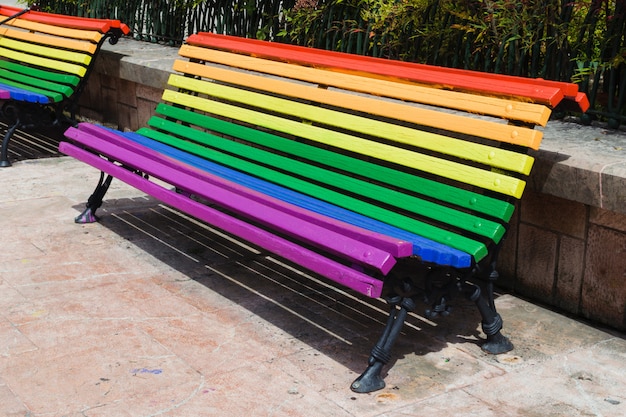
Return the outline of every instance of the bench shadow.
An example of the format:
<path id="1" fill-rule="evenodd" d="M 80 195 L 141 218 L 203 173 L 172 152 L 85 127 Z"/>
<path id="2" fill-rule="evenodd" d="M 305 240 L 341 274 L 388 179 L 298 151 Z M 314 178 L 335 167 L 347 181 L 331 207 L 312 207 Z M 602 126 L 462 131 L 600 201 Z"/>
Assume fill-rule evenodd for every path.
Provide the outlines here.
<path id="1" fill-rule="evenodd" d="M 100 224 L 165 264 L 279 328 L 358 374 L 365 370 L 369 353 L 379 337 L 387 320 L 388 308 L 385 302 L 379 299 L 371 299 L 353 291 L 335 286 L 332 282 L 274 258 L 269 254 L 195 221 L 149 197 L 132 199 L 105 200 L 103 207 L 99 209 Z M 477 355 L 480 350 L 480 316 L 473 303 L 458 295 L 450 301 L 453 309 L 451 316 L 432 321 L 422 315 L 427 306 L 419 302 L 416 312 L 410 315 L 392 352 L 393 360 L 383 369 L 383 378 L 397 361 L 409 356 L 423 356 L 453 345 Z M 81 212 L 83 205 L 74 207 Z"/>
<path id="2" fill-rule="evenodd" d="M 64 138 L 63 133 L 66 127 L 46 127 L 48 128 L 30 129 L 26 131 L 20 130 L 16 130 L 10 141 L 8 149 L 8 155 L 9 159 L 12 163 L 18 161 L 47 158 L 58 157 L 62 155 L 58 150 L 59 142 Z M 7 125 L 4 121 L 0 121 L 0 140 L 3 138 L 8 129 Z"/>
<path id="3" fill-rule="evenodd" d="M 569 155 L 557 152 L 542 150 L 531 152 L 531 156 L 535 157 L 536 159 L 533 169 L 528 179 L 529 184 L 531 184 L 532 188 L 536 190 L 542 190 L 549 179 L 555 166 L 556 165 L 570 158 Z"/>

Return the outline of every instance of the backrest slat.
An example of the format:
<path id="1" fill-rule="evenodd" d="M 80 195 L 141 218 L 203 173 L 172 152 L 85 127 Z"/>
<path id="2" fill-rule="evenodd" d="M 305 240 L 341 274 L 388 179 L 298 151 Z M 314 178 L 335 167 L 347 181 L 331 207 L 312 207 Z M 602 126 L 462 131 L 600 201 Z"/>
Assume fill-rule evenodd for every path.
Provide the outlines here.
<path id="1" fill-rule="evenodd" d="M 98 31 L 90 30 L 76 29 L 64 26 L 58 26 L 20 19 L 13 19 L 5 24 L 18 28 L 24 29 L 28 31 L 48 34 L 62 37 L 99 43 L 105 33 Z"/>
<path id="2" fill-rule="evenodd" d="M 77 40 L 64 37 L 60 37 L 52 38 L 51 36 L 38 34 L 36 33 L 10 29 L 0 28 L 0 36 L 14 39 L 18 39 L 33 44 L 49 45 L 74 51 L 81 51 L 93 55 L 97 49 L 97 43 L 81 40 Z"/>
<path id="3" fill-rule="evenodd" d="M 505 222 L 509 221 L 513 212 L 513 205 L 507 202 L 424 178 L 412 174 L 340 153 L 285 138 L 208 116 L 195 113 L 176 107 L 161 103 L 157 107 L 156 112 L 166 119 L 174 119 L 182 122 L 199 126 L 219 134 L 228 134 L 252 143 L 294 155 L 302 156 L 311 161 L 317 161 L 328 166 L 340 167 L 344 171 L 390 185 L 404 189 L 423 196 L 436 195 L 443 201 L 459 207 L 492 216 Z"/>
<path id="4" fill-rule="evenodd" d="M 371 78 L 314 68 L 298 66 L 279 62 L 187 45 L 182 45 L 180 52 L 181 56 L 189 58 L 267 74 L 281 76 L 313 83 L 341 88 L 346 90 L 365 93 L 419 103 L 424 103 L 459 110 L 509 119 L 545 126 L 551 112 L 546 106 L 523 102 L 516 102 L 499 98 L 431 88 L 409 83 Z M 182 60 L 180 66 L 177 70 L 186 73 Z M 535 147 L 532 143 L 526 146 Z"/>
<path id="5" fill-rule="evenodd" d="M 479 168 L 452 161 L 450 161 L 362 138 L 357 138 L 338 131 L 334 131 L 293 120 L 289 120 L 279 117 L 223 103 L 216 102 L 168 90 L 164 92 L 164 100 L 222 116 L 231 118 L 296 136 L 341 149 L 427 172 L 457 181 L 467 183 L 496 192 L 520 198 L 525 185 L 525 181 L 496 172 L 489 172 Z"/>
<path id="6" fill-rule="evenodd" d="M 275 113 L 279 113 L 363 134 L 375 135 L 380 138 L 432 151 L 470 160 L 497 168 L 528 174 L 534 159 L 530 156 L 433 133 L 416 130 L 408 127 L 383 122 L 370 118 L 324 108 L 301 102 L 267 95 L 182 76 L 172 75 L 168 84 L 179 88 L 202 93 L 232 102 L 253 104 L 256 108 Z M 256 80 L 261 88 L 266 88 L 267 84 L 277 87 L 271 90 L 274 94 L 287 93 L 307 100 L 307 90 L 311 87 L 295 85 L 274 80 L 266 80 L 260 77 Z M 361 97 L 345 97 L 346 110 L 354 110 L 359 106 L 351 104 L 362 102 Z M 369 113 L 379 115 L 380 101 L 376 107 L 371 101 L 365 108 Z M 450 116 L 448 122 L 451 126 L 455 121 L 464 127 L 473 120 L 456 120 Z M 404 107 L 403 113 L 408 113 L 407 105 Z M 399 113 L 401 109 L 392 109 Z M 444 114 L 439 117 L 448 117 Z"/>
<path id="7" fill-rule="evenodd" d="M 380 106 L 380 99 L 357 96 L 332 90 L 318 88 L 304 85 L 299 88 L 292 83 L 288 83 L 270 78 L 188 62 L 176 61 L 174 65 L 175 70 L 188 74 L 192 74 L 230 84 L 235 84 L 259 90 L 277 92 L 283 95 L 299 98 L 370 113 L 385 117 L 436 128 L 455 129 L 464 133 L 483 137 L 489 139 L 525 146 L 537 149 L 543 134 L 537 130 L 478 119 L 469 120 L 465 117 L 424 108 L 416 107 L 412 112 L 406 112 L 404 104 L 400 104 L 390 101 L 384 106 Z M 483 103 L 467 103 L 467 100 L 463 100 L 467 107 L 475 111 L 482 108 Z M 316 77 L 310 77 L 314 80 L 300 76 L 300 80 L 316 82 L 323 81 Z M 361 78 L 359 82 L 364 84 L 361 90 L 366 90 L 366 82 Z M 401 98 L 406 100 L 410 97 L 404 92 Z M 340 88 L 344 86 L 335 82 L 332 86 Z M 506 104 L 501 103 L 499 107 L 506 110 Z M 258 68 L 263 65 L 251 65 L 250 68 Z M 541 119 L 548 112 L 542 110 Z M 355 81 L 361 77 L 349 76 Z M 385 95 L 384 91 L 375 91 L 381 95 Z M 458 99 L 463 97 L 456 97 L 453 103 L 458 103 Z M 548 109 L 543 106 L 531 105 L 543 109 Z M 416 97 L 423 100 L 423 93 Z M 312 69 L 312 71 L 324 72 L 324 71 Z M 461 93 L 452 93 L 457 96 Z"/>
<path id="8" fill-rule="evenodd" d="M 88 66 L 92 59 L 92 55 L 84 53 L 65 50 L 54 47 L 32 44 L 28 42 L 24 42 L 4 37 L 0 37 L 0 45 L 1 47 L 23 52 L 49 59 L 74 63 Z M 57 67 L 52 66 L 49 68 L 64 70 Z M 61 62 L 61 67 L 63 66 Z"/>

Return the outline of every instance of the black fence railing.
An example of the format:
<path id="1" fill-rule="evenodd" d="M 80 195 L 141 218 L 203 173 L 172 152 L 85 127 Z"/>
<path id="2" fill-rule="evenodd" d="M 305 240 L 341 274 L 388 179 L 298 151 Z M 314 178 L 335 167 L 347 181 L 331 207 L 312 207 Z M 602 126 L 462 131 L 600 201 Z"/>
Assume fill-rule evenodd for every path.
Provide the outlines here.
<path id="1" fill-rule="evenodd" d="M 556 80 L 577 82 L 582 90 L 588 94 L 592 107 L 580 120 L 589 122 L 599 117 L 615 128 L 626 121 L 626 0 L 314 0 L 291 0 L 273 1 L 251 0 L 226 1 L 212 0 L 45 0 L 36 2 L 46 10 L 66 14 L 120 19 L 130 26 L 136 39 L 178 45 L 191 33 L 205 31 L 286 42 L 354 53 L 459 68 Z"/>

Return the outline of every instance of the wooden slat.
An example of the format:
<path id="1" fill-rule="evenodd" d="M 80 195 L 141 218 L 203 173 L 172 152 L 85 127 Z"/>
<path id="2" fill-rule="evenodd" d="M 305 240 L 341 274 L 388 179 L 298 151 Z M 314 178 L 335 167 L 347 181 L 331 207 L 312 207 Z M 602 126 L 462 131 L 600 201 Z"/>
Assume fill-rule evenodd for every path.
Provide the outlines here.
<path id="1" fill-rule="evenodd" d="M 298 205 L 290 204 L 283 200 L 272 197 L 272 192 L 267 190 L 278 187 L 238 172 L 213 163 L 152 140 L 133 132 L 126 132 L 114 131 L 88 123 L 79 123 L 79 131 L 94 136 L 123 147 L 129 152 L 137 153 L 154 159 L 158 159 L 162 162 L 193 176 L 199 176 L 205 181 L 211 181 L 215 184 L 269 206 L 304 220 L 345 235 L 391 253 L 395 257 L 411 256 L 413 248 L 410 242 L 395 238 L 358 227 L 353 226 L 345 222 L 335 220 L 330 217 L 320 215 L 308 210 L 301 209 Z M 258 192 L 259 184 L 263 184 L 263 191 Z M 247 187 L 241 186 L 242 182 L 249 184 Z M 163 154 L 171 158 L 163 159 Z M 209 177 L 204 172 L 211 174 Z"/>
<path id="2" fill-rule="evenodd" d="M 322 148 L 294 141 L 248 127 L 235 124 L 208 116 L 190 112 L 181 108 L 160 103 L 156 109 L 156 113 L 166 118 L 174 119 L 189 124 L 195 123 L 204 128 L 219 134 L 228 134 L 251 143 L 268 147 L 332 167 L 341 167 L 342 171 L 407 190 L 413 193 L 429 196 L 435 195 L 442 201 L 474 212 L 486 214 L 490 216 L 508 222 L 513 212 L 514 206 L 507 202 L 424 178 L 405 172 Z"/>
<path id="3" fill-rule="evenodd" d="M 228 50 L 271 59 L 275 59 L 322 68 L 329 68 L 339 71 L 352 71 L 362 74 L 369 74 L 403 80 L 434 85 L 468 91 L 516 97 L 555 107 L 565 96 L 562 87 L 551 84 L 531 83 L 520 77 L 500 77 L 496 83 L 489 77 L 483 77 L 475 72 L 457 70 L 452 78 L 446 71 L 436 67 L 414 64 L 410 66 L 388 60 L 357 55 L 344 54 L 336 52 L 260 41 L 206 33 L 200 33 L 189 37 L 187 43 Z"/>
<path id="4" fill-rule="evenodd" d="M 103 19 L 87 18 L 74 17 L 66 15 L 49 13 L 33 11 L 29 11 L 18 18 L 21 20 L 28 20 L 49 25 L 92 31 L 97 31 L 101 33 L 105 33 L 109 31 L 112 26 L 111 21 Z M 0 14 L 11 16 L 20 11 L 22 9 L 3 6 L 0 9 Z"/>
<path id="5" fill-rule="evenodd" d="M 526 122 L 545 126 L 550 116 L 550 109 L 542 105 L 491 97 L 394 82 L 393 81 L 367 78 L 357 75 L 340 73 L 321 69 L 305 67 L 252 57 L 245 56 L 188 45 L 183 45 L 179 52 L 181 56 L 190 58 L 268 74 L 283 76 L 294 79 L 340 88 L 347 90 L 442 107 Z M 185 72 L 185 61 L 179 61 L 177 71 Z M 519 144 L 535 148 L 539 146 L 537 140 L 527 144 Z"/>
<path id="6" fill-rule="evenodd" d="M 400 103 L 389 101 L 381 105 L 380 98 L 371 98 L 330 90 L 322 89 L 307 85 L 299 85 L 266 77 L 178 60 L 174 65 L 174 70 L 206 78 L 280 94 L 298 99 L 303 99 L 371 114 L 384 117 L 465 134 L 483 137 L 489 139 L 538 149 L 542 138 L 542 132 L 532 129 L 464 116 L 416 107 L 410 107 L 405 103 Z M 362 85 L 360 90 L 365 92 L 368 88 L 369 80 L 360 78 Z M 298 68 L 288 65 L 289 68 L 298 74 Z M 532 105 L 545 109 L 548 115 L 550 110 L 544 106 Z M 483 107 L 472 107 L 472 112 L 476 112 Z M 389 96 L 383 92 L 381 95 Z"/>
<path id="7" fill-rule="evenodd" d="M 8 71 L 53 82 L 66 85 L 77 86 L 80 81 L 80 77 L 57 72 L 48 71 L 15 63 L 16 62 L 4 61 L 0 60 L 0 68 Z M 0 74 L 4 74 L 4 72 L 0 73 Z"/>
<path id="8" fill-rule="evenodd" d="M 100 31 L 74 29 L 61 26 L 57 26 L 30 21 L 22 19 L 15 19 L 4 24 L 29 31 L 42 33 L 69 38 L 80 40 L 90 41 L 96 43 L 100 42 L 100 41 L 104 35 Z"/>
<path id="9" fill-rule="evenodd" d="M 186 151 L 237 169 L 247 172 L 271 182 L 282 184 L 290 188 L 362 214 L 412 232 L 471 254 L 475 258 L 480 259 L 486 256 L 487 251 L 484 244 L 455 233 L 444 230 L 440 228 L 418 220 L 409 218 L 392 211 L 319 186 L 305 180 L 281 173 L 271 168 L 265 167 L 239 158 L 235 156 L 216 151 L 194 143 L 155 131 L 141 128 L 138 133 Z"/>
<path id="10" fill-rule="evenodd" d="M 316 183 L 341 190 L 346 194 L 359 195 L 374 201 L 425 217 L 489 238 L 498 243 L 504 234 L 505 230 L 499 223 L 489 220 L 416 197 L 412 196 L 355 178 L 299 161 L 291 157 L 286 157 L 237 142 L 201 132 L 193 128 L 160 118 L 152 118 L 149 125 L 159 130 L 189 139 L 250 160 L 273 167 L 280 167 L 280 171 L 289 173 L 296 176 L 314 179 Z M 334 192 L 329 199 L 316 194 L 313 196 L 340 205 Z M 294 180 L 289 180 L 282 185 L 292 186 Z"/>
<path id="11" fill-rule="evenodd" d="M 0 71 L 0 82 L 5 84 L 10 83 L 16 83 L 16 85 L 24 86 L 23 88 L 38 92 L 52 98 L 55 101 L 60 101 L 55 99 L 58 93 L 68 97 L 74 92 L 74 89 L 69 86 L 51 82 L 38 78 L 31 77 L 6 71 Z"/>
<path id="12" fill-rule="evenodd" d="M 0 36 L 18 39 L 30 43 L 48 45 L 69 50 L 78 51 L 92 55 L 97 51 L 97 44 L 92 42 L 75 40 L 62 37 L 55 37 L 48 35 L 44 35 L 35 33 L 9 29 L 5 28 L 0 28 Z"/>
<path id="13" fill-rule="evenodd" d="M 48 58 L 37 57 L 30 54 L 16 51 L 0 47 L 0 56 L 14 60 L 18 62 L 26 63 L 65 72 L 83 77 L 86 73 L 86 68 L 83 66 L 75 64 L 63 62 Z"/>
<path id="14" fill-rule="evenodd" d="M 146 193 L 155 197 L 168 204 L 235 235 L 240 236 L 252 243 L 256 244 L 304 267 L 370 297 L 379 297 L 382 292 L 382 282 L 353 269 L 329 259 L 325 257 L 242 221 L 162 187 L 143 178 L 98 156 L 66 142 L 61 142 L 59 148 L 61 152 L 74 157 L 133 186 Z"/>
<path id="15" fill-rule="evenodd" d="M 11 98 L 28 102 L 43 103 L 59 102 L 64 98 L 60 93 L 52 93 L 49 91 L 40 89 L 24 84 L 7 80 L 0 80 L 0 88 L 1 88 L 11 91 Z"/>
<path id="16" fill-rule="evenodd" d="M 106 140 L 74 131 L 73 139 L 104 155 L 111 157 L 121 163 L 132 166 L 153 177 L 207 199 L 241 216 L 270 227 L 273 231 L 299 239 L 303 242 L 322 248 L 331 253 L 340 254 L 350 261 L 388 273 L 396 262 L 389 253 L 318 225 L 305 221 L 281 210 L 229 190 L 227 185 L 221 185 L 223 179 L 211 178 L 207 181 L 197 175 L 190 175 L 179 167 L 180 163 L 175 166 L 161 161 L 161 158 L 150 158 L 149 155 L 130 152 L 126 148 Z"/>
<path id="17" fill-rule="evenodd" d="M 535 159 L 530 156 L 494 147 L 401 126 L 320 107 L 235 88 L 201 80 L 175 75 L 170 76 L 169 85 L 184 89 L 243 104 L 248 104 L 275 113 L 299 117 L 306 120 L 353 131 L 366 135 L 371 135 L 392 141 L 468 160 L 502 169 L 528 174 Z M 274 92 L 279 94 L 292 90 L 297 97 L 306 87 L 276 81 L 272 82 L 279 89 Z M 387 103 L 368 103 L 368 113 L 377 113 L 377 108 Z M 264 78 L 259 78 L 260 85 L 265 82 Z M 405 107 L 404 112 L 412 110 Z"/>
<path id="18" fill-rule="evenodd" d="M 33 44 L 4 37 L 0 37 L 0 47 L 11 49 L 43 57 L 60 61 L 67 61 L 87 66 L 91 62 L 92 54 L 69 51 L 57 48 L 56 46 L 51 47 Z M 59 63 L 63 64 L 64 62 Z"/>

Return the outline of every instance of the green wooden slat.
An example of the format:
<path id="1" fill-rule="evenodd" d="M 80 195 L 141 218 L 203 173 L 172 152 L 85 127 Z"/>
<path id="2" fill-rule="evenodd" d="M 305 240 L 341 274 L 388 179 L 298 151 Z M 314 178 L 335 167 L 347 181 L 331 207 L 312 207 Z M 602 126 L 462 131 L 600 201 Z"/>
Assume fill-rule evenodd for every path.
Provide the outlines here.
<path id="1" fill-rule="evenodd" d="M 63 95 L 59 93 L 39 88 L 34 87 L 30 85 L 20 83 L 10 80 L 4 79 L 0 76 L 0 83 L 3 84 L 19 88 L 35 93 L 41 94 L 47 96 L 51 102 L 59 102 L 63 100 Z"/>
<path id="2" fill-rule="evenodd" d="M 283 185 L 303 193 L 345 208 L 447 245 L 471 254 L 476 259 L 481 259 L 488 253 L 484 244 L 466 237 L 377 206 L 303 180 L 245 160 L 167 134 L 150 129 L 142 128 L 137 133 L 216 162 L 243 171 L 272 182 Z M 196 140 L 218 141 L 223 139 L 192 128 L 185 128 L 177 123 L 177 132 L 179 133 L 184 130 L 187 136 Z"/>
<path id="3" fill-rule="evenodd" d="M 466 230 L 491 239 L 497 242 L 501 239 L 505 232 L 505 228 L 500 224 L 432 202 L 415 197 L 368 182 L 323 168 L 237 142 L 213 136 L 198 134 L 197 130 L 163 119 L 155 117 L 149 121 L 150 126 L 174 135 L 179 135 L 218 149 L 274 167 L 279 167 L 283 170 L 305 178 L 313 178 L 318 182 L 348 191 L 419 215 Z"/>
<path id="4" fill-rule="evenodd" d="M 76 86 L 80 83 L 80 77 L 55 72 L 47 71 L 23 65 L 14 62 L 4 61 L 0 61 L 0 68 L 14 72 L 57 83 Z"/>
<path id="5" fill-rule="evenodd" d="M 0 76 L 5 84 L 7 80 L 19 83 L 23 85 L 29 85 L 26 89 L 31 90 L 34 88 L 39 89 L 42 91 L 48 91 L 51 93 L 41 93 L 47 95 L 58 93 L 68 97 L 72 95 L 74 91 L 74 89 L 66 85 L 56 83 L 48 81 L 22 74 L 18 74 L 8 71 L 0 71 Z"/>
<path id="6" fill-rule="evenodd" d="M 256 92 L 212 82 L 173 74 L 167 83 L 176 87 L 239 103 L 250 103 L 256 107 L 281 114 L 298 117 L 306 120 L 378 137 L 399 143 L 413 146 L 506 170 L 517 172 L 528 175 L 535 159 L 528 155 L 482 144 L 394 124 L 368 117 L 364 117 L 305 103 Z M 290 87 L 294 90 L 305 87 L 294 85 Z M 263 78 L 259 76 L 259 82 L 263 83 Z"/>
<path id="7" fill-rule="evenodd" d="M 244 126 L 235 124 L 166 104 L 160 103 L 155 110 L 158 114 L 238 138 L 287 153 L 321 163 L 333 167 L 340 167 L 344 171 L 385 183 L 427 196 L 436 195 L 439 200 L 473 211 L 497 218 L 505 222 L 509 222 L 515 207 L 507 201 L 500 200 L 400 171 L 391 168 L 324 149 L 284 138 Z"/>
<path id="8" fill-rule="evenodd" d="M 299 121 L 261 112 L 243 107 L 229 104 L 166 89 L 163 94 L 164 101 L 233 119 L 257 126 L 261 129 L 265 128 L 310 140 L 322 144 L 412 168 L 456 181 L 472 185 L 499 193 L 520 198 L 526 184 L 523 180 L 513 177 L 501 172 L 492 171 L 466 164 L 380 142 L 317 126 Z"/>

